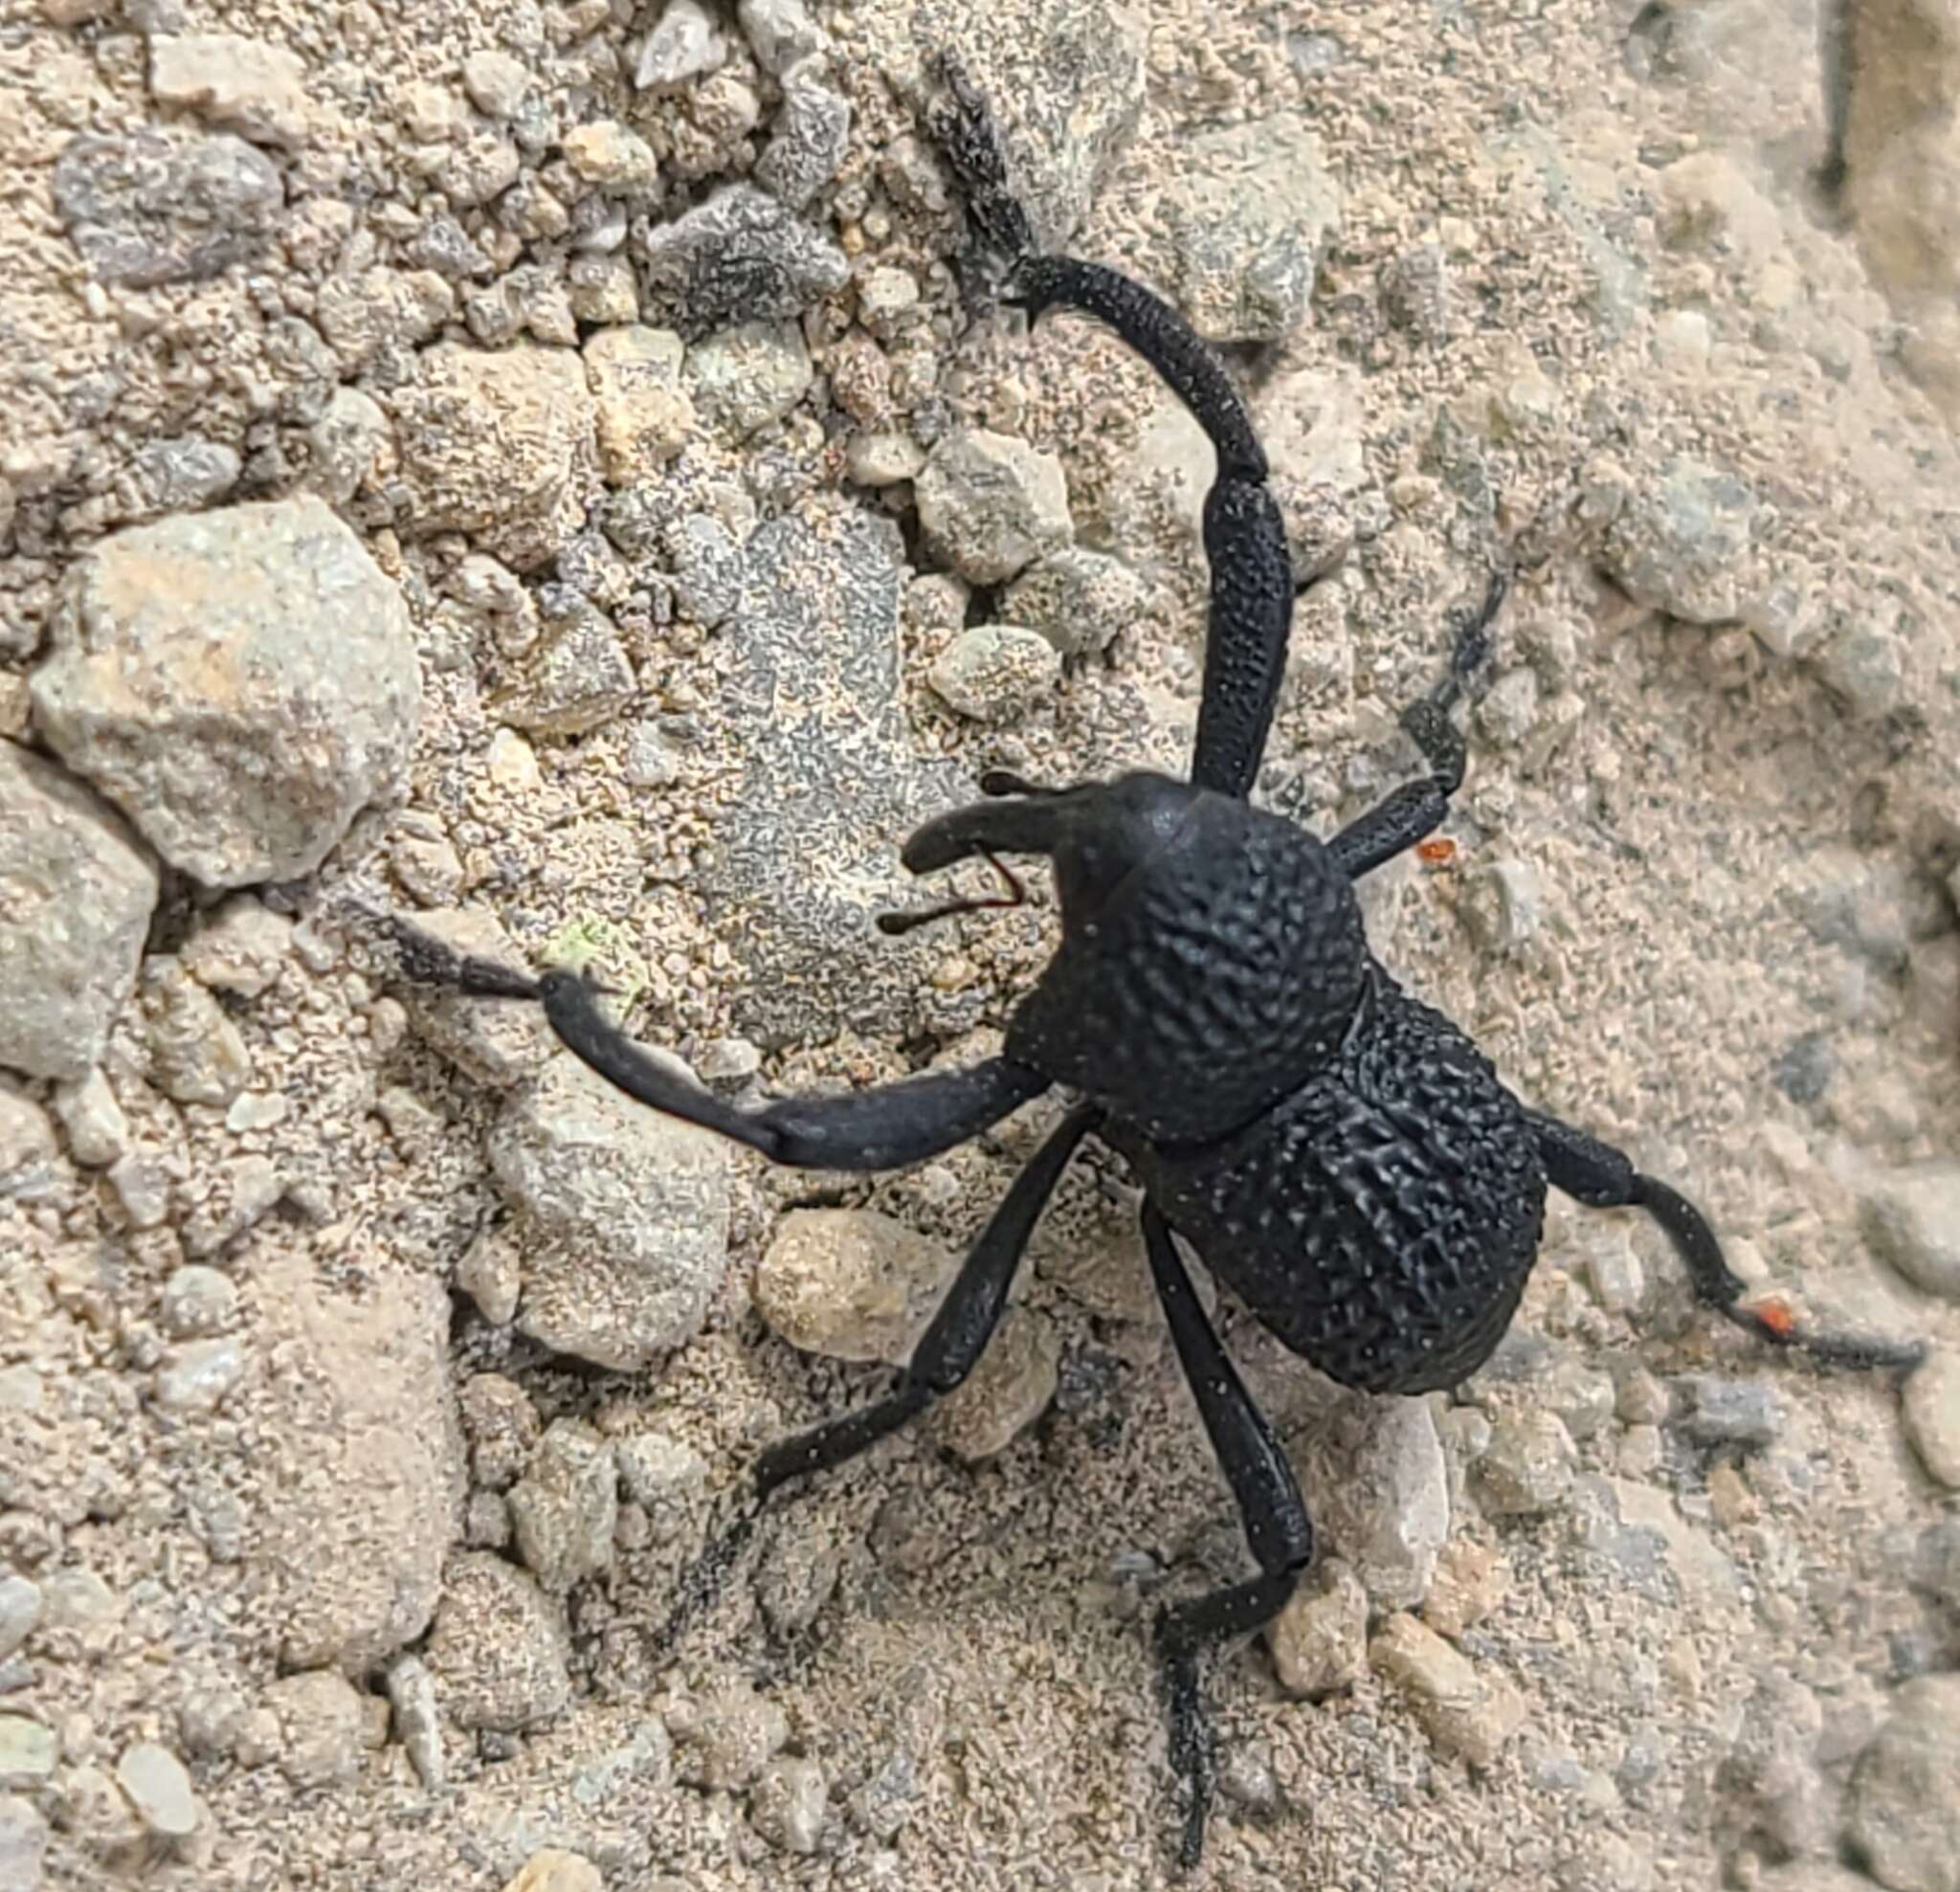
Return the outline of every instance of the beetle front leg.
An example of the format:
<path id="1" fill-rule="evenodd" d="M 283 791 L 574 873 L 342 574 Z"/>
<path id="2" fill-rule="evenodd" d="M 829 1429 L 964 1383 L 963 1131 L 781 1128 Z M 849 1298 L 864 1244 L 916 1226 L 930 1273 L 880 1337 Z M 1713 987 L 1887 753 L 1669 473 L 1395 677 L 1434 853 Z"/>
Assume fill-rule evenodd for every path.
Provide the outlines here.
<path id="1" fill-rule="evenodd" d="M 656 1109 L 730 1138 L 785 1166 L 848 1171 L 886 1170 L 916 1163 L 973 1138 L 1049 1087 L 1048 1080 L 1026 1066 L 999 1057 L 967 1069 L 924 1074 L 838 1097 L 786 1098 L 756 1110 L 737 1109 L 657 1061 L 603 1014 L 591 981 L 575 973 L 556 969 L 535 980 L 488 960 L 461 954 L 398 918 L 390 925 L 411 977 L 478 995 L 537 999 L 562 1043 L 620 1090 Z"/>
<path id="2" fill-rule="evenodd" d="M 1166 1608 L 1157 1621 L 1156 1645 L 1169 1718 L 1171 1767 L 1187 1783 L 1186 1819 L 1179 1853 L 1181 1866 L 1194 1867 L 1202 1850 L 1215 1774 L 1214 1738 L 1204 1705 L 1197 1664 L 1207 1648 L 1260 1628 L 1282 1609 L 1314 1554 L 1311 1522 L 1288 1459 L 1215 1336 L 1193 1289 L 1169 1230 L 1154 1206 L 1145 1204 L 1143 1225 L 1150 1266 L 1185 1374 L 1236 1502 L 1248 1546 L 1260 1568 L 1260 1576 Z"/>

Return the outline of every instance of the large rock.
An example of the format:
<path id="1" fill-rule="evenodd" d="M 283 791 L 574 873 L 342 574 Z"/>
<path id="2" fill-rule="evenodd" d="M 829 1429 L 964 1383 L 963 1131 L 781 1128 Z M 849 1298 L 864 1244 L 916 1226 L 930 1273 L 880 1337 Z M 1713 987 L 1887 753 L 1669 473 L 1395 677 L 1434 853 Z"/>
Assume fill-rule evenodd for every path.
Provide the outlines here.
<path id="1" fill-rule="evenodd" d="M 722 1140 L 640 1104 L 599 1077 L 569 1052 L 560 1052 L 508 1102 L 490 1138 L 492 1167 L 526 1224 L 520 1327 L 553 1349 L 618 1370 L 634 1370 L 694 1337 L 725 1268 L 728 1218 L 726 1146 Z"/>
<path id="2" fill-rule="evenodd" d="M 529 569 L 554 555 L 580 527 L 585 514 L 574 475 L 590 453 L 594 428 L 593 402 L 581 356 L 569 349 L 525 346 L 491 351 L 444 343 L 421 354 L 421 379 L 393 396 L 402 470 L 414 499 L 409 522 L 418 532 L 465 531 L 515 568 Z"/>
<path id="3" fill-rule="evenodd" d="M 306 497 L 176 518 L 115 534 L 71 570 L 52 621 L 52 654 L 33 671 L 30 687 L 36 725 L 51 746 L 122 808 L 169 863 L 213 887 L 296 878 L 316 868 L 365 804 L 393 790 L 405 768 L 419 717 L 421 674 L 404 601 L 351 532 L 320 499 Z"/>
<path id="4" fill-rule="evenodd" d="M 816 519 L 791 515 L 766 523 L 748 542 L 740 598 L 722 633 L 731 658 L 720 700 L 732 739 L 746 762 L 741 790 L 719 822 L 714 856 L 701 876 L 707 910 L 751 981 L 739 1012 L 744 1032 L 765 1045 L 830 1037 L 844 1028 L 887 1040 L 902 1031 L 941 942 L 887 939 L 874 927 L 878 910 L 915 903 L 918 890 L 899 865 L 898 852 L 910 829 L 973 793 L 954 769 L 914 756 L 899 697 L 899 615 L 902 548 L 895 528 L 852 510 Z"/>
<path id="5" fill-rule="evenodd" d="M 75 1081 L 85 1077 L 100 1057 L 112 1022 L 133 987 L 158 887 L 156 869 L 115 813 L 57 768 L 12 743 L 0 741 L 0 1062 L 31 1076 Z"/>
<path id="6" fill-rule="evenodd" d="M 526 1572 L 487 1552 L 462 1552 L 451 1562 L 426 1658 L 443 1709 L 464 1729 L 516 1730 L 545 1722 L 559 1712 L 569 1699 L 568 1640 L 560 1612 Z"/>
<path id="7" fill-rule="evenodd" d="M 632 232 L 648 303 L 684 336 L 697 336 L 737 321 L 783 322 L 798 317 L 812 302 L 841 288 L 849 278 L 848 260 L 831 241 L 777 200 L 749 185 L 731 183 L 672 221 L 657 224 L 636 221 Z"/>
<path id="8" fill-rule="evenodd" d="M 338 1667 L 351 1676 L 370 1669 L 426 1630 L 440 1593 L 444 1555 L 462 1528 L 463 1444 L 450 1395 L 447 1368 L 448 1301 L 438 1283 L 375 1271 L 359 1292 L 334 1292 L 317 1281 L 312 1267 L 281 1262 L 268 1271 L 260 1291 L 267 1329 L 278 1333 L 286 1369 L 269 1380 L 278 1406 L 262 1425 L 267 1507 L 253 1559 L 278 1597 L 282 1662 L 293 1668 Z"/>
<path id="9" fill-rule="evenodd" d="M 1859 1761 L 1850 1798 L 1848 1836 L 1864 1857 L 1870 1875 L 1893 1892 L 1960 1892 L 1960 1675 L 1945 1674 L 1916 1678 L 1897 1690 L 1892 1716 Z"/>

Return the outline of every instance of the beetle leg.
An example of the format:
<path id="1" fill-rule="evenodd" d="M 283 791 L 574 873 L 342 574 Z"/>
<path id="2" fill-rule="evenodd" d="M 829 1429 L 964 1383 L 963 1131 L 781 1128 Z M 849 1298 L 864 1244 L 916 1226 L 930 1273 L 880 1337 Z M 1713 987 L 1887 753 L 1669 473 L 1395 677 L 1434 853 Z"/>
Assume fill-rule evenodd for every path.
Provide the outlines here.
<path id="1" fill-rule="evenodd" d="M 1238 1510 L 1248 1546 L 1260 1568 L 1260 1576 L 1166 1608 L 1157 1621 L 1156 1645 L 1169 1723 L 1171 1766 L 1187 1784 L 1186 1817 L 1179 1860 L 1188 1869 L 1200 1857 L 1215 1771 L 1214 1739 L 1203 1703 L 1197 1661 L 1208 1647 L 1259 1628 L 1281 1610 L 1312 1557 L 1314 1538 L 1309 1517 L 1287 1458 L 1220 1345 L 1197 1299 L 1168 1225 L 1147 1201 L 1143 1209 L 1143 1226 L 1150 1266 L 1184 1371 Z"/>
<path id="2" fill-rule="evenodd" d="M 1715 1234 L 1699 1210 L 1671 1187 L 1636 1169 L 1624 1153 L 1548 1115 L 1526 1112 L 1549 1180 L 1564 1192 L 1591 1207 L 1640 1206 L 1660 1225 L 1687 1268 L 1698 1297 L 1732 1323 L 1764 1341 L 1802 1350 L 1824 1364 L 1858 1369 L 1902 1369 L 1916 1366 L 1925 1354 L 1924 1344 L 1889 1342 L 1861 1336 L 1809 1332 L 1798 1326 L 1786 1303 L 1772 1298 L 1753 1304 L 1745 1300 L 1748 1285 L 1727 1267 Z"/>
<path id="3" fill-rule="evenodd" d="M 973 1247 L 918 1344 L 895 1391 L 882 1401 L 785 1438 L 764 1452 L 755 1468 L 743 1512 L 710 1543 L 680 1579 L 679 1598 L 659 1636 L 660 1647 L 671 1645 L 694 1615 L 711 1603 L 754 1528 L 764 1502 L 784 1483 L 844 1463 L 901 1427 L 965 1381 L 983 1354 L 1004 1309 L 1008 1293 L 1036 1223 L 1083 1135 L 1093 1128 L 1102 1113 L 1086 1103 L 1072 1110 L 1018 1175 Z"/>
<path id="4" fill-rule="evenodd" d="M 391 927 L 411 976 L 479 995 L 537 998 L 560 1039 L 585 1062 L 624 1092 L 652 1107 L 740 1142 L 779 1165 L 857 1172 L 902 1168 L 971 1139 L 1050 1086 L 1047 1080 L 1027 1066 L 998 1057 L 969 1068 L 924 1074 L 838 1097 L 786 1098 L 750 1112 L 730 1105 L 654 1057 L 604 1015 L 596 1001 L 597 989 L 583 975 L 557 969 L 533 980 L 489 961 L 462 955 L 405 922 L 394 919 Z"/>
<path id="5" fill-rule="evenodd" d="M 1425 779 L 1399 787 L 1374 808 L 1342 829 L 1327 845 L 1352 879 L 1357 879 L 1420 841 L 1439 825 L 1447 813 L 1449 798 L 1462 784 L 1467 759 L 1465 741 L 1448 715 L 1468 679 L 1488 655 L 1488 630 L 1508 590 L 1508 575 L 1501 571 L 1493 576 L 1481 606 L 1459 625 L 1446 672 L 1431 691 L 1402 713 L 1401 725 L 1415 744 L 1432 771 Z"/>

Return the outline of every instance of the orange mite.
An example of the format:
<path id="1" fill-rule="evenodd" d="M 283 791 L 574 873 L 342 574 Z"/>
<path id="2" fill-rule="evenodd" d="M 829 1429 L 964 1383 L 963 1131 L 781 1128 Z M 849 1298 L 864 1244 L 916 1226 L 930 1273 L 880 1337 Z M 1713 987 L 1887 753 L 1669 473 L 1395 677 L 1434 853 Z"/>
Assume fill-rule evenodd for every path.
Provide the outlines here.
<path id="1" fill-rule="evenodd" d="M 1796 1317 L 1789 1302 L 1779 1298 L 1770 1298 L 1753 1304 L 1750 1310 L 1757 1315 L 1768 1328 L 1780 1337 L 1786 1337 L 1795 1330 Z"/>
<path id="2" fill-rule="evenodd" d="M 1444 864 L 1452 859 L 1456 852 L 1456 841 L 1446 837 L 1437 837 L 1418 843 L 1415 851 L 1422 861 L 1433 866 Z"/>

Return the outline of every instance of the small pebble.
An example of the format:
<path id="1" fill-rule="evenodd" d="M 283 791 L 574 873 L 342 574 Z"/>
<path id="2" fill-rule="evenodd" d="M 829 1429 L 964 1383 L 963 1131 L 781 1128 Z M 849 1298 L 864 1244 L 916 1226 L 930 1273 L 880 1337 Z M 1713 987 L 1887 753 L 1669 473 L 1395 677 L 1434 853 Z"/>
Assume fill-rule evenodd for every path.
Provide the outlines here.
<path id="1" fill-rule="evenodd" d="M 1436 1745 L 1480 1768 L 1490 1765 L 1526 1718 L 1527 1704 L 1509 1680 L 1473 1664 L 1448 1642 L 1409 1614 L 1392 1615 L 1369 1647 L 1370 1663 L 1404 1690 Z"/>
<path id="2" fill-rule="evenodd" d="M 1772 1382 L 1760 1378 L 1736 1379 L 1707 1374 L 1684 1376 L 1674 1382 L 1686 1402 L 1676 1427 L 1697 1444 L 1760 1447 L 1773 1442 L 1783 1429 L 1784 1413 L 1780 1395 Z"/>
<path id="3" fill-rule="evenodd" d="M 1554 1413 L 1533 1412 L 1515 1417 L 1501 1418 L 1493 1427 L 1490 1444 L 1476 1467 L 1485 1509 L 1495 1515 L 1533 1516 L 1551 1510 L 1565 1499 L 1571 1486 L 1576 1456 L 1570 1434 L 1563 1421 Z"/>
<path id="4" fill-rule="evenodd" d="M 928 678 L 932 688 L 953 710 L 977 721 L 1005 722 L 1014 719 L 1053 693 L 1061 677 L 1060 657 L 1052 643 L 1038 633 L 1011 624 L 974 626 L 961 634 L 932 665 Z"/>
<path id="5" fill-rule="evenodd" d="M 37 1722 L 17 1714 L 0 1714 L 0 1788 L 35 1789 L 45 1784 L 54 1770 L 59 1749 L 55 1732 Z"/>
<path id="6" fill-rule="evenodd" d="M 415 1656 L 402 1656 L 390 1665 L 383 1680 L 392 1712 L 394 1730 L 423 1784 L 433 1790 L 442 1786 L 445 1774 L 444 1754 L 434 1681 L 426 1665 Z"/>
<path id="7" fill-rule="evenodd" d="M 1456 1641 L 1469 1628 L 1485 1619 L 1501 1605 L 1508 1587 L 1508 1570 L 1503 1559 L 1495 1549 L 1460 1538 L 1444 1547 L 1421 1610 L 1422 1620 L 1438 1634 Z"/>
<path id="8" fill-rule="evenodd" d="M 155 1381 L 155 1400 L 161 1408 L 183 1414 L 212 1412 L 237 1383 L 244 1370 L 244 1354 L 238 1342 L 230 1338 L 188 1342 L 168 1348 Z"/>
<path id="9" fill-rule="evenodd" d="M 1265 1634 L 1280 1684 L 1291 1695 L 1314 1701 L 1353 1685 L 1365 1671 L 1367 1658 L 1368 1596 L 1355 1571 L 1341 1560 L 1329 1558 L 1298 1589 Z"/>
<path id="10" fill-rule="evenodd" d="M 158 1308 L 159 1325 L 174 1339 L 188 1339 L 215 1334 L 231 1323 L 236 1311 L 237 1290 L 233 1280 L 217 1269 L 196 1263 L 176 1269 L 165 1283 Z"/>
<path id="11" fill-rule="evenodd" d="M 544 1847 L 530 1855 L 519 1871 L 506 1883 L 502 1892 L 605 1892 L 605 1881 L 599 1867 L 582 1855 L 555 1847 Z"/>
<path id="12" fill-rule="evenodd" d="M 827 1807 L 827 1785 L 819 1764 L 808 1759 L 785 1756 L 769 1761 L 758 1774 L 750 1792 L 749 1818 L 761 1836 L 784 1851 L 807 1855 L 816 1851 Z"/>
<path id="13" fill-rule="evenodd" d="M 667 1723 L 680 1748 L 676 1767 L 679 1779 L 709 1789 L 740 1789 L 748 1786 L 788 1740 L 788 1721 L 778 1704 L 757 1694 L 746 1681 L 734 1679 L 696 1702 L 677 1704 L 667 1715 Z"/>
<path id="14" fill-rule="evenodd" d="M 126 1748 L 117 1764 L 116 1778 L 147 1830 L 163 1838 L 185 1838 L 195 1830 L 198 1820 L 198 1807 L 189 1774 L 176 1755 L 157 1743 L 143 1742 Z"/>
<path id="15" fill-rule="evenodd" d="M 1904 1432 L 1930 1476 L 1947 1488 L 1960 1490 L 1960 1352 L 1935 1349 L 1905 1382 L 1901 1403 Z"/>
<path id="16" fill-rule="evenodd" d="M 23 1574 L 0 1575 L 0 1661 L 11 1657 L 35 1629 L 41 1618 L 44 1598 L 40 1587 Z"/>
<path id="17" fill-rule="evenodd" d="M 546 1591 L 561 1593 L 585 1577 L 611 1566 L 617 1517 L 616 1471 L 611 1446 L 583 1422 L 559 1419 L 547 1429 L 533 1455 L 530 1471 L 510 1489 L 509 1502 L 519 1553 Z"/>

